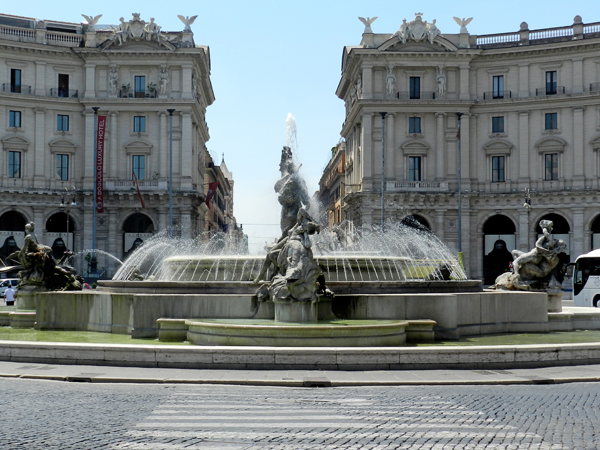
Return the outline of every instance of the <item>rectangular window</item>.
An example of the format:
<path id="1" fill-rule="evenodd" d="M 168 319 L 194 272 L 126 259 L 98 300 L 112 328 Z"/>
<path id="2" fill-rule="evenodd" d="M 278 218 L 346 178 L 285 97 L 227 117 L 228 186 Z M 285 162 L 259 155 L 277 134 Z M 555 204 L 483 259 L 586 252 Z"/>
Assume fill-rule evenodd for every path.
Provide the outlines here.
<path id="1" fill-rule="evenodd" d="M 545 129 L 548 130 L 553 130 L 558 129 L 557 122 L 557 113 L 546 113 L 545 116 Z"/>
<path id="2" fill-rule="evenodd" d="M 409 97 L 411 99 L 420 99 L 420 77 L 410 77 L 410 83 L 409 90 L 410 88 Z"/>
<path id="3" fill-rule="evenodd" d="M 421 181 L 421 157 L 417 156 L 409 156 L 409 181 Z"/>
<path id="4" fill-rule="evenodd" d="M 138 132 L 142 133 L 146 131 L 145 122 L 145 116 L 134 116 L 134 132 Z"/>
<path id="5" fill-rule="evenodd" d="M 134 173 L 136 178 L 139 180 L 144 180 L 145 178 L 145 155 L 133 155 L 132 160 L 133 173 Z"/>
<path id="6" fill-rule="evenodd" d="M 68 131 L 69 129 L 69 116 L 67 115 L 57 115 L 57 130 L 60 131 Z"/>
<path id="7" fill-rule="evenodd" d="M 11 111 L 13 110 L 9 111 L 9 127 L 13 127 L 20 128 L 21 126 L 21 112 L 19 111 Z"/>
<path id="8" fill-rule="evenodd" d="M 492 156 L 492 182 L 505 182 L 505 156 Z"/>
<path id="9" fill-rule="evenodd" d="M 421 133 L 421 118 L 419 117 L 410 117 L 409 120 L 409 133 L 415 134 L 417 133 Z"/>
<path id="10" fill-rule="evenodd" d="M 135 76 L 134 89 L 135 97 L 138 98 L 143 98 L 145 95 L 145 76 Z"/>
<path id="11" fill-rule="evenodd" d="M 21 93 L 21 70 L 19 69 L 11 69 L 11 92 L 20 93 Z"/>
<path id="12" fill-rule="evenodd" d="M 558 153 L 552 154 L 545 154 L 545 180 L 558 180 Z"/>
<path id="13" fill-rule="evenodd" d="M 9 151 L 8 154 L 9 159 L 8 164 L 8 178 L 21 178 L 21 152 L 13 151 Z"/>
<path id="14" fill-rule="evenodd" d="M 557 94 L 557 72 L 555 71 L 547 71 L 546 74 L 546 95 L 552 95 Z"/>
<path id="15" fill-rule="evenodd" d="M 69 161 L 69 155 L 63 154 L 56 154 L 56 178 L 62 181 L 66 181 L 70 178 L 68 177 Z"/>
<path id="16" fill-rule="evenodd" d="M 58 97 L 63 97 L 68 98 L 69 96 L 69 75 L 67 74 L 58 74 Z"/>
<path id="17" fill-rule="evenodd" d="M 504 118 L 505 117 L 502 116 L 498 117 L 492 117 L 492 132 L 495 133 L 504 133 Z"/>
<path id="18" fill-rule="evenodd" d="M 500 99 L 504 98 L 504 78 L 503 74 L 498 76 L 494 76 L 493 79 L 493 98 L 496 99 Z"/>

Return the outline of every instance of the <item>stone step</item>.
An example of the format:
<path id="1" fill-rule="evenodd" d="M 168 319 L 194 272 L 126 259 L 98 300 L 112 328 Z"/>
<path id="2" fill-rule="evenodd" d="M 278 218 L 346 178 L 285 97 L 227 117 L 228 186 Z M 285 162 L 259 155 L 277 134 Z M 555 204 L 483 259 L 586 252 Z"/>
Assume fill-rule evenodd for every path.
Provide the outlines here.
<path id="1" fill-rule="evenodd" d="M 36 312 L 26 312 L 17 311 L 9 313 L 10 321 L 10 326 L 13 328 L 34 328 L 36 321 Z"/>

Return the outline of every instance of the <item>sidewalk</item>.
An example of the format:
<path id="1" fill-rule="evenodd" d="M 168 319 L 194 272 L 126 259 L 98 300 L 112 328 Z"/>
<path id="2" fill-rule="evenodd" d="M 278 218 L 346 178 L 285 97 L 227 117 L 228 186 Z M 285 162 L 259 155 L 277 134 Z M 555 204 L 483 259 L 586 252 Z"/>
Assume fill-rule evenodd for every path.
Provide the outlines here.
<path id="1" fill-rule="evenodd" d="M 223 370 L 150 368 L 74 365 L 31 364 L 15 362 L 0 362 L 0 377 L 77 382 L 108 383 L 166 383 L 189 384 L 220 384 L 266 386 L 309 387 L 378 386 L 427 385 L 488 385 L 511 384 L 554 384 L 578 382 L 600 382 L 600 365 L 593 365 L 528 369 L 496 370 L 450 370 L 352 371 L 274 370 Z"/>

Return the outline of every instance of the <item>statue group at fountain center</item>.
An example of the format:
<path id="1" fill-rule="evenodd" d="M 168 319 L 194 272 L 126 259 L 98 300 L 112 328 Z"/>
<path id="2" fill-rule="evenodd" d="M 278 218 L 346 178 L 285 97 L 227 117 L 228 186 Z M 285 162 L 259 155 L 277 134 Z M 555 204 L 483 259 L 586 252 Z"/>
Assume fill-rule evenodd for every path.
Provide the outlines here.
<path id="1" fill-rule="evenodd" d="M 37 237 L 34 232 L 35 228 L 35 224 L 32 222 L 25 224 L 25 237 L 23 246 L 19 251 L 15 252 L 8 256 L 7 260 L 20 263 L 11 269 L 21 269 L 18 274 L 19 278 L 19 286 L 21 289 L 28 286 L 35 288 L 44 288 L 48 290 L 81 290 L 84 282 L 82 277 L 78 276 L 73 268 L 65 264 L 66 259 L 73 254 L 70 252 L 65 252 L 59 261 L 55 261 L 52 255 L 52 249 L 46 245 L 39 244 Z"/>
<path id="2" fill-rule="evenodd" d="M 542 236 L 537 240 L 534 248 L 528 252 L 522 252 L 518 250 L 511 251 L 513 258 L 513 272 L 507 272 L 499 276 L 496 280 L 493 288 L 506 290 L 549 291 L 562 289 L 562 285 L 557 281 L 552 272 L 559 262 L 559 254 L 565 252 L 567 247 L 565 242 L 559 239 L 555 239 L 552 235 L 553 222 L 548 220 L 542 220 L 539 224 L 543 232 Z"/>
<path id="3" fill-rule="evenodd" d="M 279 202 L 282 206 L 280 223 L 282 232 L 281 236 L 277 241 L 267 248 L 267 254 L 261 270 L 254 282 L 262 283 L 256 294 L 260 301 L 270 300 L 276 303 L 308 302 L 316 304 L 321 296 L 332 296 L 331 292 L 326 289 L 323 274 L 312 253 L 310 235 L 320 232 L 320 227 L 308 212 L 307 207 L 309 200 L 307 189 L 304 181 L 298 174 L 299 167 L 294 164 L 292 153 L 289 147 L 283 147 L 280 166 L 281 178 L 275 185 L 275 190 L 278 194 Z"/>

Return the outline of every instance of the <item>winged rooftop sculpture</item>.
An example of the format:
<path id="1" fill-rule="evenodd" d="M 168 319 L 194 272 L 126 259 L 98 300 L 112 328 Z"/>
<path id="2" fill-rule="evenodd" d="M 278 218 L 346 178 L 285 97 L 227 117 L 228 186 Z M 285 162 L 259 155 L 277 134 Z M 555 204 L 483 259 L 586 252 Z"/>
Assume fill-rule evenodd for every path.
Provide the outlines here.
<path id="1" fill-rule="evenodd" d="M 358 17 L 358 18 L 365 26 L 365 28 L 363 33 L 372 33 L 371 24 L 379 17 L 372 17 L 374 18 L 367 17 L 366 19 L 362 17 Z"/>
<path id="2" fill-rule="evenodd" d="M 466 26 L 467 25 L 471 22 L 473 18 L 472 17 L 467 19 L 463 18 L 464 19 L 461 19 L 457 17 L 453 17 L 453 18 L 458 25 L 461 26 L 460 31 L 460 33 L 468 33 Z"/>
<path id="3" fill-rule="evenodd" d="M 189 16 L 178 15 L 178 18 L 183 22 L 185 26 L 183 31 L 186 32 L 191 32 L 191 24 L 193 24 L 195 20 L 198 16 L 196 15 L 191 17 Z"/>
<path id="4" fill-rule="evenodd" d="M 102 14 L 95 16 L 90 16 L 83 14 L 81 14 L 86 20 L 89 26 L 89 30 L 94 30 L 95 26 L 100 18 L 102 17 Z"/>

